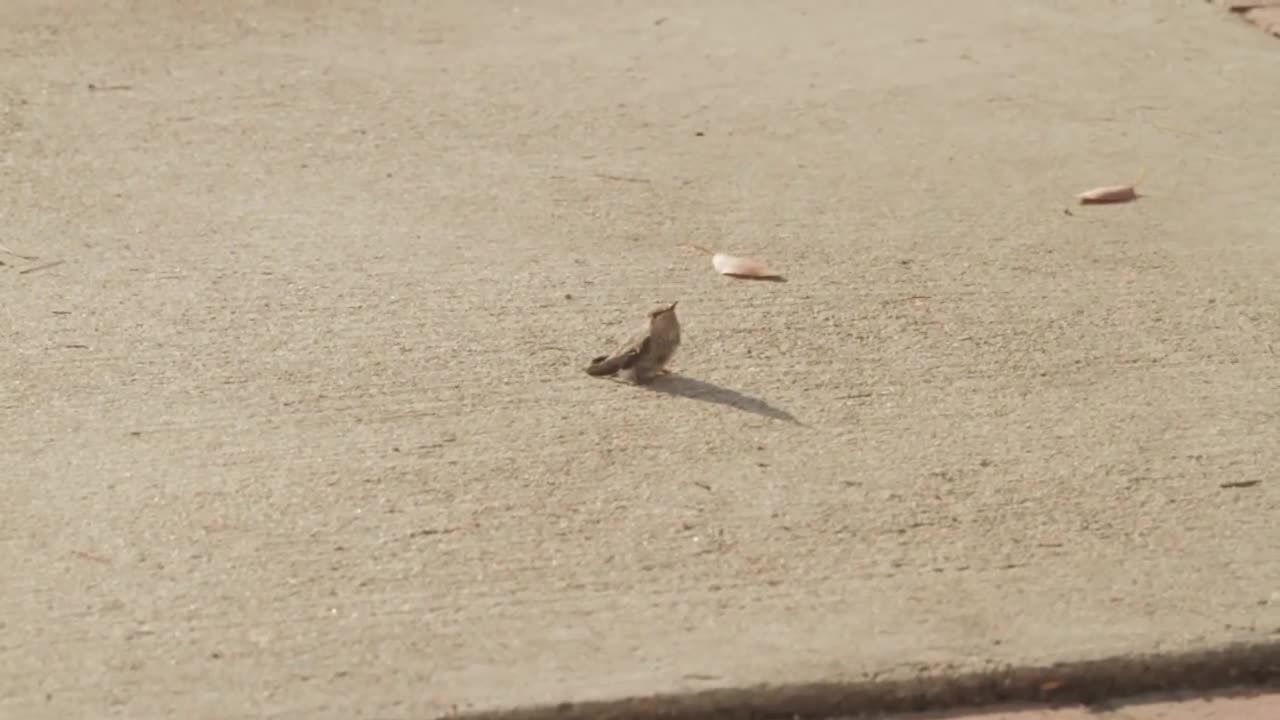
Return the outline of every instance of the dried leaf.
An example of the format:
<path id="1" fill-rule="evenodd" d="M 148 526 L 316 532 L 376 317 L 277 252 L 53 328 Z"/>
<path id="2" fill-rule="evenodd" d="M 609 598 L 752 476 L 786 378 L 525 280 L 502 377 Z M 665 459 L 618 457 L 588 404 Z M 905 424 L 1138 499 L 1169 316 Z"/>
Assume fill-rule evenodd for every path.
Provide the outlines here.
<path id="1" fill-rule="evenodd" d="M 1138 196 L 1136 188 L 1141 179 L 1141 175 L 1138 180 L 1131 184 L 1123 185 L 1104 186 L 1091 189 L 1078 194 L 1077 198 L 1083 204 L 1095 204 L 1129 202 Z"/>
<path id="2" fill-rule="evenodd" d="M 1264 3 L 1259 6 L 1248 9 L 1244 12 L 1244 18 L 1250 23 L 1271 34 L 1280 36 L 1280 3 L 1273 1 Z"/>
<path id="3" fill-rule="evenodd" d="M 769 269 L 767 265 L 760 261 L 752 258 L 734 256 L 722 253 L 715 253 L 712 258 L 712 265 L 719 273 L 730 276 L 748 278 L 777 278 L 781 276 Z"/>
<path id="4" fill-rule="evenodd" d="M 1076 197 L 1084 204 L 1094 204 L 1124 202 L 1134 199 L 1137 195 L 1135 186 L 1130 185 L 1119 185 L 1095 188 L 1081 193 Z"/>
<path id="5" fill-rule="evenodd" d="M 783 281 L 783 277 L 769 268 L 764 262 L 753 258 L 736 256 L 712 251 L 704 247 L 690 244 L 689 247 L 711 256 L 712 264 L 715 270 L 722 275 L 738 278 Z"/>

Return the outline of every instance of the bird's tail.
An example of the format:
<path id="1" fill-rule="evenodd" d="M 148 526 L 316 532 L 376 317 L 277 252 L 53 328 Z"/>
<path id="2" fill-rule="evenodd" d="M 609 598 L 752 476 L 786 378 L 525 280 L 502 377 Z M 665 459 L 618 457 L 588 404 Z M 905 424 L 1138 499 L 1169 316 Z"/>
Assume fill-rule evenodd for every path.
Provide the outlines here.
<path id="1" fill-rule="evenodd" d="M 616 374 L 620 368 L 620 361 L 618 357 L 603 356 L 599 356 L 592 359 L 586 370 L 587 374 L 594 376 L 606 376 Z"/>

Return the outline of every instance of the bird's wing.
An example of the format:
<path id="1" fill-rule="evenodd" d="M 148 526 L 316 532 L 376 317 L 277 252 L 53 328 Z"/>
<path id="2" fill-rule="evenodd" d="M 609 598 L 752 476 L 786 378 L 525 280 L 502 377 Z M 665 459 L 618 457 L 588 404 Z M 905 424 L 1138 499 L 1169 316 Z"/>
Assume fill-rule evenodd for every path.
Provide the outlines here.
<path id="1" fill-rule="evenodd" d="M 599 356 L 592 359 L 586 372 L 593 375 L 609 375 L 619 371 L 632 368 L 649 348 L 649 333 L 645 331 L 636 334 L 620 345 L 611 353 L 606 356 Z"/>
<path id="2" fill-rule="evenodd" d="M 619 365 L 620 369 L 628 369 L 634 366 L 637 360 L 647 352 L 650 344 L 650 335 L 646 332 L 635 337 L 619 354 Z"/>

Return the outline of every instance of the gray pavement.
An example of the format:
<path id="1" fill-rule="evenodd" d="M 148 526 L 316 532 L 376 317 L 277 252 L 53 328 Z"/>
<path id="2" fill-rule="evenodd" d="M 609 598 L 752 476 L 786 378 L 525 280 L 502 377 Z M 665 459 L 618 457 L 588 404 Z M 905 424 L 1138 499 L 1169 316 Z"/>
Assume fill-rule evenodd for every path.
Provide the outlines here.
<path id="1" fill-rule="evenodd" d="M 1276 201 L 1280 111 L 1276 40 L 1205 2 L 605 2 L 63 3 L 10 0 L 0 10 L 0 245 L 33 259 L 0 254 L 0 424 L 0 718 L 406 718 L 715 691 L 741 699 L 763 684 L 845 689 L 921 678 L 1000 677 L 1017 669 L 1152 654 L 1184 657 L 1237 642 L 1266 654 L 1280 631 L 1280 202 Z M 677 299 L 687 334 L 672 377 L 649 391 L 588 378 L 581 367 L 629 331 L 652 302 Z M 685 242 L 766 259 L 788 283 L 747 283 L 720 277 Z M 1137 202 L 1080 208 L 1074 193 L 1144 175 Z"/>

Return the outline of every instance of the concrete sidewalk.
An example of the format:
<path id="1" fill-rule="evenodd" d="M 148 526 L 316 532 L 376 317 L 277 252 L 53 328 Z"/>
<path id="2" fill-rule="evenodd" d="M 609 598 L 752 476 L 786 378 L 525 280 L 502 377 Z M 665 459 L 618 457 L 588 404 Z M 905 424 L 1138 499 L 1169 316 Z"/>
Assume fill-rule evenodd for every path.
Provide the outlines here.
<path id="1" fill-rule="evenodd" d="M 10 0 L 0 5 L 0 309 L 8 351 L 0 354 L 0 718 L 419 718 L 598 702 L 601 715 L 698 697 L 749 698 L 751 688 L 826 688 L 822 707 L 854 712 L 849 692 L 908 687 L 919 701 L 963 681 L 1000 700 L 1002 677 L 1029 692 L 1059 680 L 1034 668 L 1131 667 L 1126 693 L 1198 678 L 1274 680 L 1280 628 L 1280 229 L 1278 41 L 1210 3 L 1001 2 L 545 2 L 83 3 Z M 646 391 L 586 377 L 581 366 L 629 332 L 652 302 L 676 299 L 686 332 L 673 377 Z M 723 279 L 686 242 L 763 258 L 789 278 L 785 284 Z M 1137 202 L 1081 208 L 1073 194 L 1145 173 Z"/>

